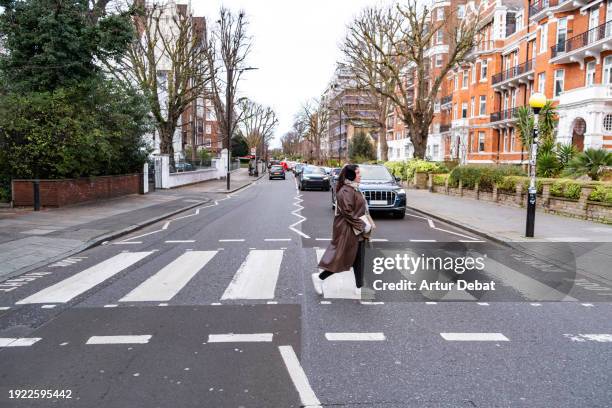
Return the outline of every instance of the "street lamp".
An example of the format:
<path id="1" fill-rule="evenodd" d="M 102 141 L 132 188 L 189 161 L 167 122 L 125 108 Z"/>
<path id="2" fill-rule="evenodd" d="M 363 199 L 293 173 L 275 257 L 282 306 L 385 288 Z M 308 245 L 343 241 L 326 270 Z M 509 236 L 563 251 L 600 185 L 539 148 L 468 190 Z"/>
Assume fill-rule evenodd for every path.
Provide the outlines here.
<path id="1" fill-rule="evenodd" d="M 534 122 L 531 141 L 529 165 L 529 172 L 530 182 L 528 192 L 526 227 L 526 237 L 534 237 L 534 227 L 536 208 L 536 197 L 537 193 L 536 182 L 536 169 L 537 147 L 539 112 L 543 108 L 547 101 L 545 95 L 541 93 L 533 93 L 529 100 L 529 104 L 534 113 Z"/>
<path id="2" fill-rule="evenodd" d="M 231 155 L 231 138 L 233 130 L 232 122 L 233 104 L 233 98 L 235 90 L 236 89 L 232 90 L 233 79 L 234 69 L 228 69 L 226 73 L 227 79 L 226 103 L 227 127 L 228 152 L 226 180 L 227 182 L 226 186 L 228 191 L 230 190 L 230 177 Z M 254 67 L 245 67 L 247 68 L 238 69 L 239 74 L 245 71 L 259 69 Z"/>

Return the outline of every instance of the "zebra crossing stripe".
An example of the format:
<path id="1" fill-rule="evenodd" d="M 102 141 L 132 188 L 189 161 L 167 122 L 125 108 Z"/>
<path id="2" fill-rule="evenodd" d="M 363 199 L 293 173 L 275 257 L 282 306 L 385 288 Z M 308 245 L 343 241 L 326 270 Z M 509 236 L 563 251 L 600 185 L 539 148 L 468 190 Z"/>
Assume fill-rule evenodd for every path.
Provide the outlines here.
<path id="1" fill-rule="evenodd" d="M 501 333 L 439 333 L 443 338 L 448 341 L 509 341 L 509 339 Z"/>
<path id="2" fill-rule="evenodd" d="M 284 251 L 282 250 L 251 250 L 223 294 L 221 300 L 234 299 L 273 299 Z"/>
<path id="3" fill-rule="evenodd" d="M 120 300 L 120 302 L 160 301 L 169 301 L 194 277 L 196 273 L 204 267 L 217 253 L 217 251 L 188 251 L 181 255 L 134 289 Z"/>
<path id="4" fill-rule="evenodd" d="M 153 252 L 123 252 L 53 285 L 38 292 L 17 302 L 17 304 L 50 303 L 63 303 L 67 302 L 136 263 L 152 253 Z"/>
<path id="5" fill-rule="evenodd" d="M 30 346 L 41 340 L 41 338 L 0 338 L 0 347 L 21 347 Z"/>

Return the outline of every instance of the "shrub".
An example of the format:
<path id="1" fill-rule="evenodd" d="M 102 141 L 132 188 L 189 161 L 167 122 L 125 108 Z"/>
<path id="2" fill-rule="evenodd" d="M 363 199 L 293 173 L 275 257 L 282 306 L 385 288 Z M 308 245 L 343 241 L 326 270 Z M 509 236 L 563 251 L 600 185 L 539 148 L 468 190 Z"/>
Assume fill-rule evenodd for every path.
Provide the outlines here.
<path id="1" fill-rule="evenodd" d="M 437 186 L 444 186 L 449 176 L 449 174 L 434 174 L 433 177 L 433 184 Z"/>
<path id="2" fill-rule="evenodd" d="M 564 174 L 568 176 L 580 176 L 586 174 L 593 180 L 598 180 L 598 179 L 603 168 L 607 166 L 612 166 L 612 153 L 604 149 L 597 149 L 589 148 L 579 154 L 569 161 L 565 170 Z"/>
<path id="3" fill-rule="evenodd" d="M 420 172 L 433 173 L 435 174 L 448 172 L 448 168 L 442 163 L 428 161 L 420 159 L 411 159 L 413 160 L 401 161 L 389 161 L 383 164 L 389 169 L 389 171 L 393 174 L 403 180 L 411 180 L 414 176 L 415 172 Z"/>
<path id="4" fill-rule="evenodd" d="M 457 186 L 460 179 L 462 182 L 464 187 L 472 189 L 477 182 L 481 190 L 491 190 L 495 184 L 499 184 L 506 176 L 521 176 L 525 174 L 518 166 L 500 166 L 496 167 L 490 166 L 468 165 L 462 165 L 454 168 L 451 172 L 449 178 L 449 185 Z"/>
<path id="5" fill-rule="evenodd" d="M 582 187 L 581 183 L 568 179 L 559 179 L 554 181 L 551 187 L 550 192 L 552 196 L 569 198 L 570 199 L 578 199 L 580 196 L 581 187 Z"/>
<path id="6" fill-rule="evenodd" d="M 588 198 L 589 200 L 594 201 L 612 204 L 612 184 L 600 184 L 602 185 L 597 185 Z"/>

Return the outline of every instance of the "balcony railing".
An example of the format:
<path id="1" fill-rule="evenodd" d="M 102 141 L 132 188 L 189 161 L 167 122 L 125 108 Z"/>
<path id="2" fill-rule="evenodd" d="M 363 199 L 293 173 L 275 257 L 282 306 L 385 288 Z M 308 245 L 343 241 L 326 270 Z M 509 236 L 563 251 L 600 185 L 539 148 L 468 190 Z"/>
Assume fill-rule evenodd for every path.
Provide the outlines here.
<path id="1" fill-rule="evenodd" d="M 450 95 L 442 97 L 440 101 L 441 101 L 441 105 L 445 105 L 451 103 L 452 101 L 452 95 Z"/>
<path id="2" fill-rule="evenodd" d="M 532 59 L 513 67 L 507 70 L 494 75 L 492 78 L 492 84 L 494 85 L 501 82 L 508 80 L 523 74 L 532 70 L 533 70 L 533 66 L 534 60 Z"/>
<path id="3" fill-rule="evenodd" d="M 450 130 L 451 126 L 450 124 L 441 124 L 439 129 L 440 133 L 448 132 Z"/>
<path id="4" fill-rule="evenodd" d="M 518 114 L 518 111 L 520 107 L 515 107 L 509 109 L 491 113 L 490 116 L 490 123 L 508 120 L 515 118 Z"/>
<path id="5" fill-rule="evenodd" d="M 571 38 L 564 42 L 559 43 L 551 47 L 551 58 L 554 58 L 562 54 L 576 50 L 589 45 L 612 35 L 612 20 L 611 20 L 599 26 Z"/>
<path id="6" fill-rule="evenodd" d="M 529 9 L 529 17 L 533 17 L 532 16 L 537 14 L 547 8 L 556 6 L 559 4 L 559 0 L 541 0 L 530 4 Z M 566 0 L 560 0 L 562 4 Z"/>

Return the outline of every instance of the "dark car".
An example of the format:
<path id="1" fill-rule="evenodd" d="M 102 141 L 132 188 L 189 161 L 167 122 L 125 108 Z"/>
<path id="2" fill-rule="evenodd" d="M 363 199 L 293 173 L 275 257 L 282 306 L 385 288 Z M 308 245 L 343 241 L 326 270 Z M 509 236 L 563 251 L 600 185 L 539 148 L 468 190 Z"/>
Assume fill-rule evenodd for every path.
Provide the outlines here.
<path id="1" fill-rule="evenodd" d="M 293 167 L 293 171 L 296 177 L 300 177 L 299 176 L 304 166 L 304 164 L 298 163 Z"/>
<path id="2" fill-rule="evenodd" d="M 304 166 L 298 179 L 298 186 L 301 191 L 314 188 L 329 191 L 331 186 L 330 180 L 330 176 L 320 167 L 314 166 Z"/>
<path id="3" fill-rule="evenodd" d="M 284 180 L 286 178 L 285 173 L 283 166 L 279 165 L 272 165 L 269 171 L 269 179 L 271 180 L 274 178 L 280 178 Z"/>
<path id="4" fill-rule="evenodd" d="M 370 213 L 375 213 L 390 212 L 397 218 L 404 218 L 406 207 L 406 192 L 399 184 L 397 179 L 390 174 L 386 167 L 379 165 L 359 165 L 361 176 L 360 189 L 366 199 Z M 332 206 L 335 206 L 335 189 L 332 189 Z"/>

